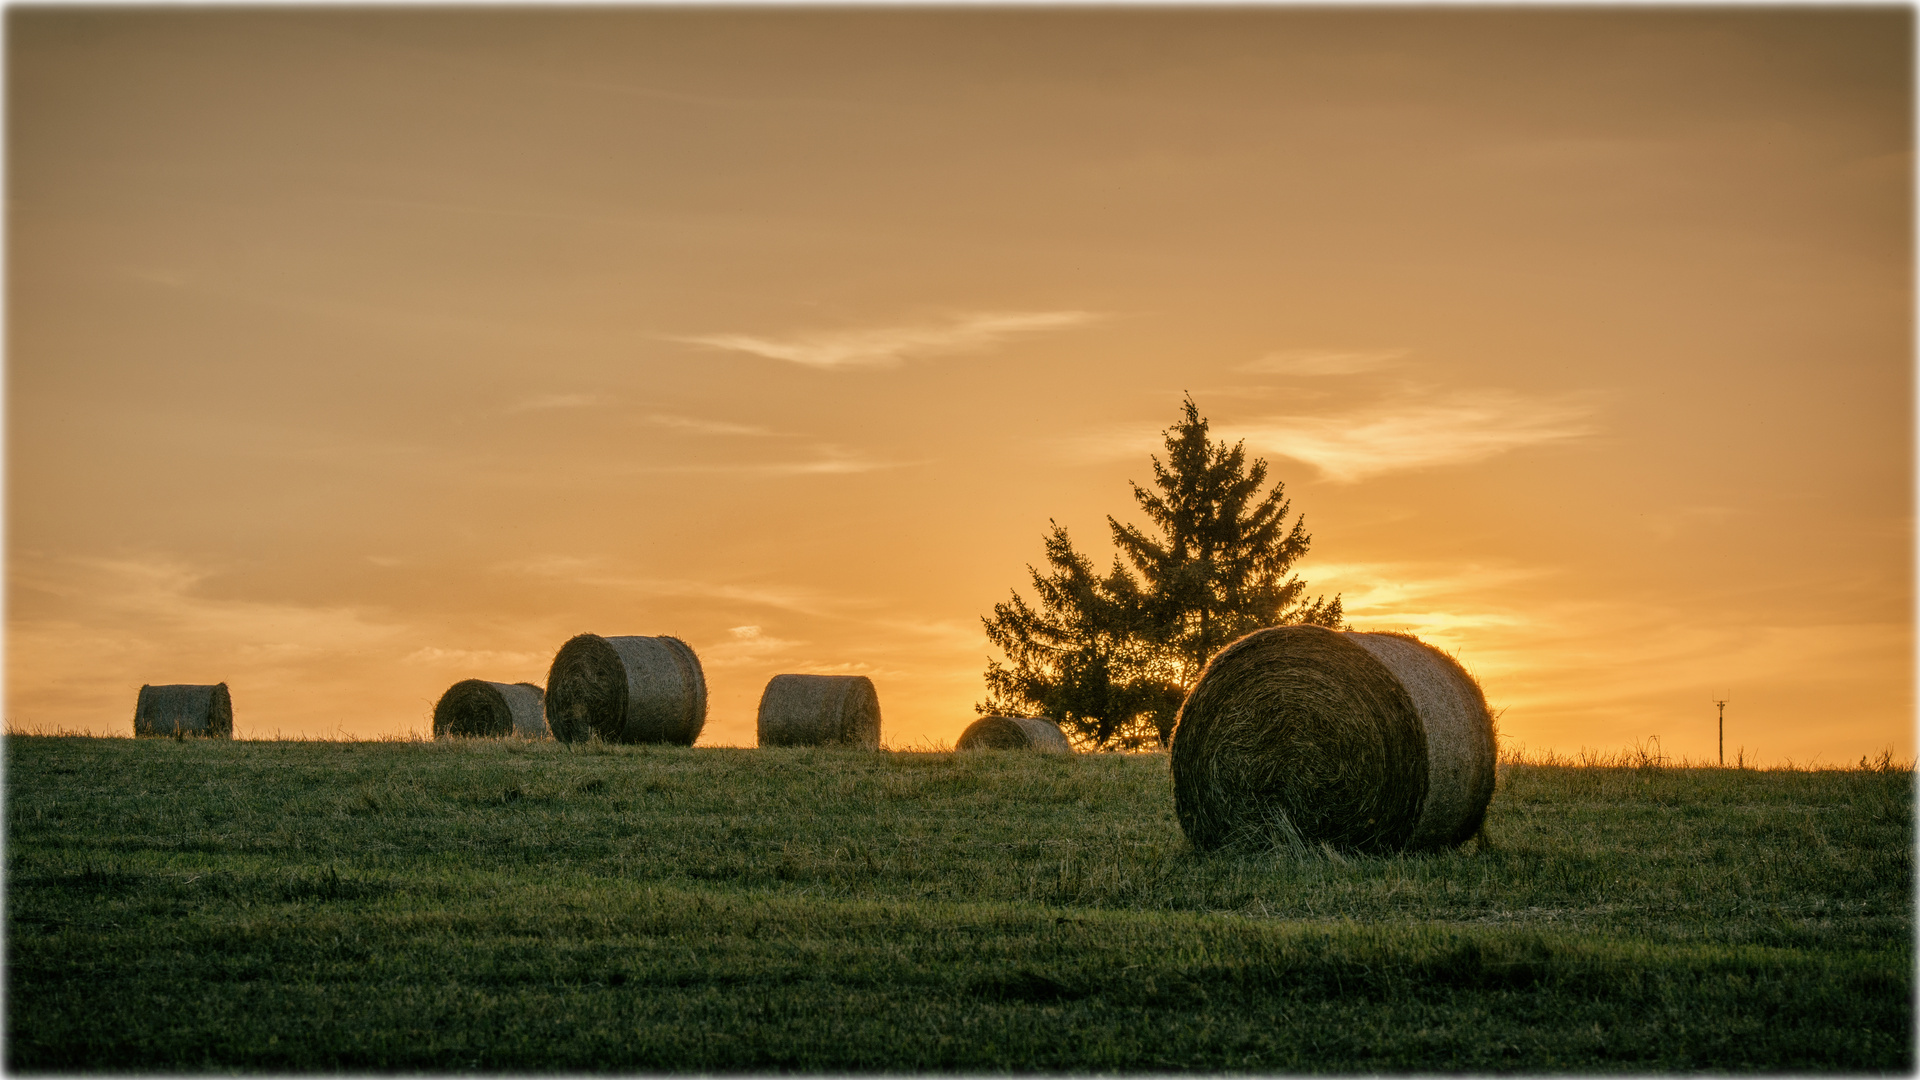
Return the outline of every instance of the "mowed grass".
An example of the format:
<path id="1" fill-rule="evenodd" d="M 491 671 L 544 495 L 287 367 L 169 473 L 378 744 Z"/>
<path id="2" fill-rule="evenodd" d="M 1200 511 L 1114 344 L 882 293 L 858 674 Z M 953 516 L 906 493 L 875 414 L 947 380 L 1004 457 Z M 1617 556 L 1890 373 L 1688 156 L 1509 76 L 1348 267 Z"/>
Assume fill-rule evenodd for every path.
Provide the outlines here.
<path id="1" fill-rule="evenodd" d="M 1165 756 L 642 748 L 504 743 L 211 742 L 10 736 L 6 742 L 7 1067 L 12 1070 L 828 1071 L 1912 1070 L 1913 773 L 1904 770 L 1792 771 L 1507 765 L 1481 848 L 1399 858 L 1192 853 L 1174 821 Z"/>

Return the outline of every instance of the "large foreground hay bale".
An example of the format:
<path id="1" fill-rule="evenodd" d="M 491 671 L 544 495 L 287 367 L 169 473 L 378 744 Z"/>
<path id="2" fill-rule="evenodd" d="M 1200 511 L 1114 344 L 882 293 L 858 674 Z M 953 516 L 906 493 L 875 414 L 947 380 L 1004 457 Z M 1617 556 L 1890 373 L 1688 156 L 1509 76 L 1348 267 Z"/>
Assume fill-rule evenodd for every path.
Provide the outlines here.
<path id="1" fill-rule="evenodd" d="M 758 744 L 762 747 L 840 745 L 878 748 L 881 720 L 877 692 L 868 677 L 785 674 L 773 676 L 765 689 L 758 710 Z"/>
<path id="2" fill-rule="evenodd" d="M 456 683 L 446 691 L 436 704 L 433 715 L 433 733 L 435 737 L 480 737 L 497 738 L 511 735 L 533 739 L 545 739 L 549 734 L 544 712 L 544 692 L 541 687 L 528 683 L 507 684 L 471 679 Z"/>
<path id="3" fill-rule="evenodd" d="M 189 735 L 199 737 L 231 739 L 233 718 L 229 690 L 225 683 L 210 685 L 184 684 L 160 685 L 143 685 L 139 690 L 134 721 L 135 737 Z"/>
<path id="4" fill-rule="evenodd" d="M 564 742 L 582 741 L 595 733 L 606 742 L 692 745 L 704 725 L 707 709 L 707 691 L 701 664 L 691 648 L 675 637 L 578 635 L 565 643 L 554 658 L 547 681 L 546 716 L 555 737 Z"/>
<path id="5" fill-rule="evenodd" d="M 957 750 L 1028 749 L 1046 752 L 1071 753 L 1073 748 L 1056 722 L 1043 718 L 996 716 L 987 716 L 976 720 L 963 731 L 956 746 Z"/>
<path id="6" fill-rule="evenodd" d="M 1493 790 L 1495 753 L 1492 718 L 1478 684 L 1451 657 L 1407 635 L 1339 632 L 1309 625 L 1256 630 L 1215 654 L 1183 705 L 1173 737 L 1171 762 L 1177 818 L 1193 845 L 1206 850 L 1242 840 L 1298 846 L 1324 842 L 1346 849 L 1377 852 L 1458 845 L 1479 830 Z"/>

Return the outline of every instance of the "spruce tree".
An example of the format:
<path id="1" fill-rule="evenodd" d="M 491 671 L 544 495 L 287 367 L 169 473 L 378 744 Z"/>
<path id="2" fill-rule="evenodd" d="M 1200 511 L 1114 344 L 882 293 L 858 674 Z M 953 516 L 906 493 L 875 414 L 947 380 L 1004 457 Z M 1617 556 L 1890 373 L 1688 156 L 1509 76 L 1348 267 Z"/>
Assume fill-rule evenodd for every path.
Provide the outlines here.
<path id="1" fill-rule="evenodd" d="M 1189 396 L 1181 420 L 1165 431 L 1166 461 L 1151 457 L 1155 490 L 1131 485 L 1150 527 L 1142 528 L 1107 518 L 1118 557 L 1103 577 L 1056 523 L 1046 541 L 1047 573 L 1028 567 L 1039 604 L 1036 609 L 1016 593 L 984 620 L 989 640 L 1006 654 L 1007 664 L 990 660 L 986 674 L 989 697 L 978 712 L 1048 715 L 1083 745 L 1128 747 L 1167 742 L 1180 703 L 1212 653 L 1232 640 L 1259 627 L 1297 623 L 1338 627 L 1343 619 L 1340 597 L 1305 599 L 1306 584 L 1290 571 L 1312 544 L 1300 517 L 1287 524 L 1291 506 L 1279 481 L 1263 494 L 1269 468 L 1263 460 L 1246 461 L 1244 445 L 1210 441 L 1208 423 Z"/>
<path id="2" fill-rule="evenodd" d="M 1341 625 L 1341 599 L 1304 601 L 1305 584 L 1290 572 L 1293 564 L 1308 553 L 1311 542 L 1301 517 L 1286 525 L 1291 506 L 1281 481 L 1261 496 L 1269 469 L 1264 459 L 1246 463 L 1243 444 L 1210 443 L 1208 424 L 1190 397 L 1184 401 L 1184 418 L 1166 432 L 1167 462 L 1151 458 L 1157 492 L 1132 484 L 1134 496 L 1160 535 L 1108 518 L 1114 544 L 1145 580 L 1146 617 L 1140 631 L 1173 659 L 1183 694 L 1215 651 L 1255 628 L 1286 624 Z"/>
<path id="3" fill-rule="evenodd" d="M 1007 665 L 990 659 L 985 677 L 990 699 L 976 707 L 982 714 L 1039 715 L 1056 719 L 1073 740 L 1102 747 L 1115 741 L 1128 747 L 1143 743 L 1136 718 L 1155 709 L 1159 685 L 1140 676 L 1148 660 L 1144 637 L 1138 632 L 1143 605 L 1136 583 L 1117 560 L 1105 578 L 1097 574 L 1090 560 L 1076 551 L 1065 529 L 1054 523 L 1044 545 L 1049 572 L 1028 567 L 1039 606 L 1031 606 L 1016 591 L 984 621 L 989 641 L 1004 652 Z"/>

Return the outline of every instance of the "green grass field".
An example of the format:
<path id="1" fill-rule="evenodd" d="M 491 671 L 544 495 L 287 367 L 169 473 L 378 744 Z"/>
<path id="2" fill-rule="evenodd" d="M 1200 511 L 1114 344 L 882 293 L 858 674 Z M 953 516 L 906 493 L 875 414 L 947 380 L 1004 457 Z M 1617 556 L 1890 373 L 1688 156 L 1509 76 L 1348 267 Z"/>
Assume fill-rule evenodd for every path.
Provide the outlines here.
<path id="1" fill-rule="evenodd" d="M 7 1067 L 11 1070 L 826 1071 L 1911 1071 L 1913 1067 L 1913 773 L 1908 770 L 1791 771 L 1507 765 L 1481 848 L 1402 858 L 1192 853 L 1173 819 L 1165 756 L 636 748 L 510 743 L 211 742 L 11 736 L 6 739 Z"/>

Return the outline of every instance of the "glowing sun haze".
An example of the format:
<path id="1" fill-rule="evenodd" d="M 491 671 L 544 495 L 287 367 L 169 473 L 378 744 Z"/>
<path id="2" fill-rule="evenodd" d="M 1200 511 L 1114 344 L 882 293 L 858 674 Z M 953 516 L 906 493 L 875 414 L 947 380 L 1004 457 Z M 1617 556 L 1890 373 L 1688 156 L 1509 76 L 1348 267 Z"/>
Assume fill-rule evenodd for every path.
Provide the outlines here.
<path id="1" fill-rule="evenodd" d="M 537 682 L 571 634 L 675 634 L 701 655 L 712 692 L 704 744 L 752 744 L 759 692 L 782 671 L 871 675 L 893 746 L 951 743 L 984 695 L 982 615 L 1024 579 L 1051 518 L 1106 562 L 1106 514 L 1139 522 L 1129 491 L 1189 392 L 1217 432 L 1269 461 L 1314 535 L 1309 591 L 1342 594 L 1356 629 L 1407 629 L 1454 651 L 1482 678 L 1508 740 L 1535 749 L 1620 748 L 1656 735 L 1670 755 L 1714 755 L 1714 696 L 1728 696 L 1728 744 L 1762 760 L 1844 762 L 1885 748 L 1912 754 L 1911 11 L 1896 7 L 1837 9 L 10 9 L 8 16 L 8 725 L 125 735 L 141 683 L 228 681 L 241 737 L 424 732 L 436 697 L 460 678 Z"/>

